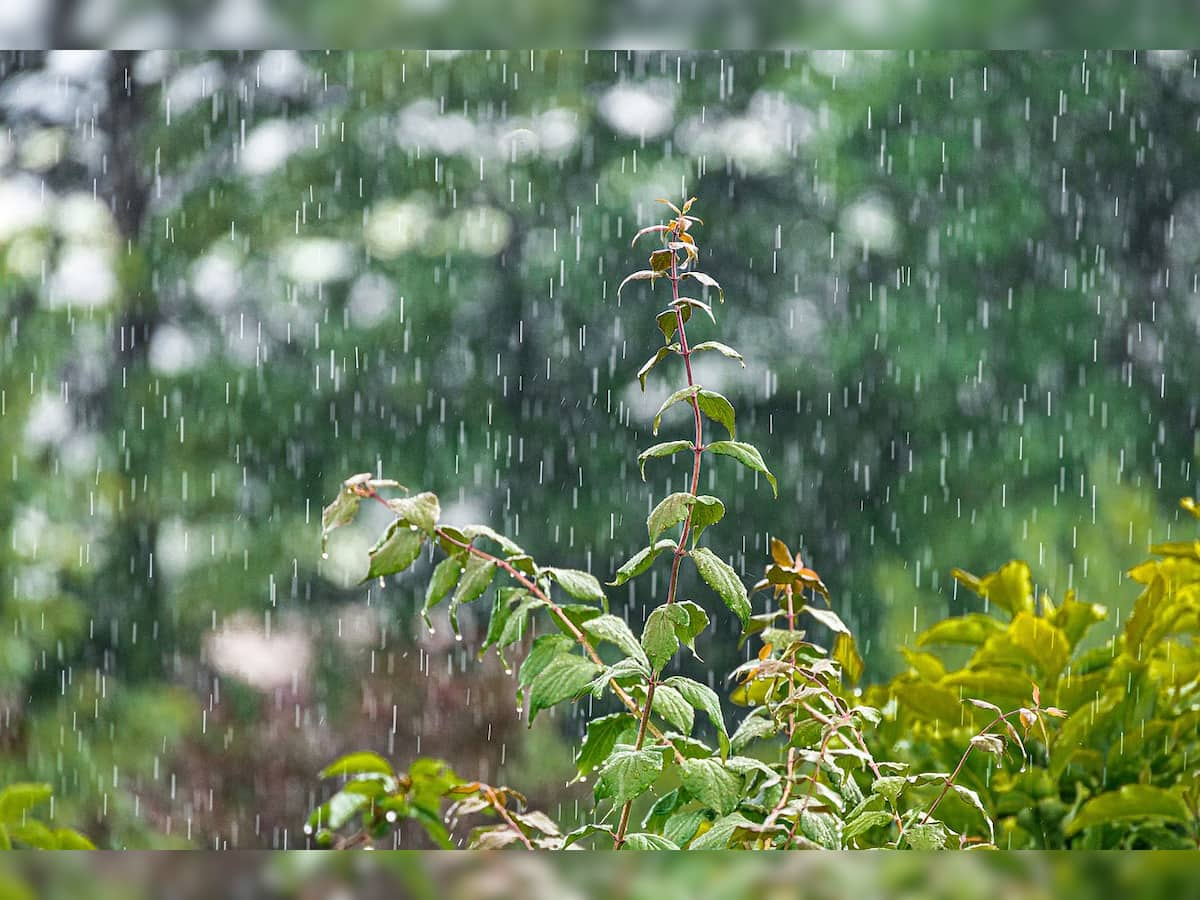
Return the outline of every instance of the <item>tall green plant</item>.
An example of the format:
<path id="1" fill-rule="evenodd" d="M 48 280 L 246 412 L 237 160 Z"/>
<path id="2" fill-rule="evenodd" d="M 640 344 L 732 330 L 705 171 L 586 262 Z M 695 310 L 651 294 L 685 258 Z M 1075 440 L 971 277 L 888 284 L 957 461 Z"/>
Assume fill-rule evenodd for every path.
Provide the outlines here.
<path id="1" fill-rule="evenodd" d="M 695 310 L 716 322 L 711 304 L 683 293 L 689 287 L 711 288 L 723 300 L 717 280 L 695 268 L 700 251 L 692 229 L 701 224 L 688 199 L 667 222 L 642 228 L 634 238 L 657 237 L 648 267 L 625 278 L 617 293 L 634 281 L 669 282 L 671 297 L 656 319 L 664 343 L 637 373 L 643 388 L 652 369 L 677 356 L 687 383 L 669 395 L 653 418 L 655 436 L 666 413 L 680 405 L 691 411 L 691 436 L 659 443 L 638 454 L 638 467 L 683 453 L 691 460 L 689 487 L 664 497 L 647 516 L 647 544 L 617 570 L 610 585 L 619 586 L 650 571 L 660 558 L 670 565 L 665 594 L 645 619 L 639 638 L 625 620 L 609 612 L 602 584 L 587 572 L 541 565 L 513 541 L 484 525 L 451 526 L 442 522 L 440 504 L 433 493 L 388 498 L 383 493 L 401 485 L 366 472 L 348 479 L 323 516 L 323 537 L 354 519 L 363 500 L 381 504 L 395 517 L 369 554 L 368 579 L 388 577 L 412 567 L 428 545 L 443 551 L 426 591 L 423 615 L 446 603 L 453 628 L 462 605 L 480 599 L 501 571 L 509 582 L 497 588 L 481 653 L 493 647 L 502 655 L 532 632 L 539 612 L 553 628 L 533 638 L 517 675 L 518 693 L 531 723 L 540 711 L 587 696 L 615 699 L 617 710 L 589 720 L 576 760 L 578 775 L 593 781 L 595 806 L 586 824 L 566 834 L 544 814 L 524 810 L 523 797 L 507 788 L 462 781 L 441 764 L 419 759 L 406 774 L 372 753 L 353 753 L 330 766 L 322 776 L 342 780 L 341 789 L 312 813 L 307 828 L 321 846 L 349 846 L 385 837 L 400 818 L 416 819 L 444 846 L 452 839 L 437 815 L 444 801 L 450 817 L 485 814 L 499 821 L 470 831 L 471 846 L 561 848 L 580 843 L 597 847 L 679 849 L 893 846 L 942 847 L 956 836 L 960 844 L 990 842 L 992 823 L 976 793 L 956 780 L 957 772 L 909 774 L 906 764 L 876 762 L 862 731 L 882 717 L 846 686 L 861 677 L 863 665 L 849 630 L 829 604 L 830 594 L 820 576 L 778 539 L 771 540 L 771 561 L 756 589 L 771 589 L 777 608 L 754 616 L 747 589 L 736 570 L 700 540 L 726 513 L 721 498 L 698 493 L 704 454 L 729 457 L 778 487 L 756 447 L 737 440 L 735 411 L 728 399 L 696 382 L 691 357 L 710 351 L 742 363 L 739 353 L 717 340 L 690 344 L 687 329 Z M 734 670 L 733 700 L 754 707 L 731 736 L 717 692 L 699 681 L 663 672 L 682 647 L 691 650 L 711 620 L 703 606 L 677 595 L 685 559 L 740 622 L 744 639 L 755 634 L 763 644 L 756 657 Z M 949 792 L 977 807 L 988 837 L 956 832 L 932 815 Z M 1036 694 L 1030 705 L 1000 715 L 972 740 L 1005 747 L 1015 717 L 1044 724 Z M 814 623 L 834 636 L 831 653 L 807 638 L 803 622 Z M 711 724 L 712 741 L 696 734 L 697 712 Z M 706 425 L 724 432 L 706 441 Z M 635 805 L 646 807 L 635 825 Z"/>

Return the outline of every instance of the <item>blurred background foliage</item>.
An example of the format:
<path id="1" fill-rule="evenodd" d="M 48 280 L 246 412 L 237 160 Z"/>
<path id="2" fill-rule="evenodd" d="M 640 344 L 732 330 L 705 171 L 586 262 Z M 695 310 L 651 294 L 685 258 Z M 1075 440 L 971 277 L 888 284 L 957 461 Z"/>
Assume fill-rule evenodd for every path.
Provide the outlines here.
<path id="1" fill-rule="evenodd" d="M 1197 254 L 1200 249 L 1200 81 L 1190 53 L 710 52 L 78 52 L 8 52 L 0 65 L 0 603 L 0 782 L 52 782 L 60 815 L 104 846 L 296 847 L 319 767 L 347 748 L 371 747 L 401 760 L 442 755 L 462 773 L 527 789 L 538 806 L 563 816 L 583 794 L 565 789 L 577 723 L 548 718 L 526 732 L 499 663 L 474 664 L 481 622 L 464 613 L 465 642 L 423 629 L 415 615 L 428 566 L 383 585 L 356 586 L 379 518 L 343 530 L 320 559 L 319 508 L 345 476 L 370 468 L 440 493 L 454 519 L 488 521 L 545 561 L 588 569 L 605 579 L 635 549 L 651 503 L 682 484 L 683 469 L 657 465 L 643 485 L 633 463 L 670 376 L 639 392 L 633 372 L 659 343 L 650 319 L 663 301 L 646 287 L 614 294 L 635 256 L 627 239 L 660 214 L 647 197 L 699 195 L 709 270 L 726 287 L 719 334 L 747 355 L 747 371 L 698 365 L 698 380 L 729 395 L 781 484 L 779 501 L 732 464 L 704 475 L 736 489 L 718 549 L 753 579 L 771 533 L 800 548 L 829 584 L 837 611 L 856 629 L 873 682 L 901 669 L 897 648 L 940 617 L 968 609 L 948 571 L 989 571 L 1010 558 L 1028 559 L 1043 591 L 1105 604 L 1118 628 L 1138 592 L 1123 574 L 1178 523 L 1177 497 L 1197 493 Z M 732 667 L 733 621 L 721 615 L 693 675 L 713 682 Z M 613 590 L 614 605 L 639 624 L 661 581 Z"/>
<path id="2" fill-rule="evenodd" d="M 268 859 L 242 853 L 217 868 L 194 856 L 136 853 L 85 859 L 28 856 L 0 867 L 0 899 L 15 900 L 43 897 L 52 900 L 85 894 L 103 900 L 109 898 L 198 900 L 216 895 L 265 897 L 274 900 L 309 900 L 340 896 L 372 898 L 449 898 L 453 900 L 493 896 L 521 896 L 535 900 L 597 896 L 676 899 L 697 895 L 727 900 L 749 897 L 781 898 L 794 896 L 797 883 L 818 900 L 856 896 L 883 896 L 908 900 L 971 900 L 1001 896 L 1015 900 L 1065 900 L 1106 895 L 1114 890 L 1156 900 L 1186 895 L 1195 871 L 1189 855 L 1168 853 L 1110 854 L 1083 851 L 1069 854 L 940 854 L 934 866 L 924 854 L 795 854 L 766 857 L 755 854 L 623 854 L 618 856 L 497 854 L 493 853 L 277 854 Z"/>

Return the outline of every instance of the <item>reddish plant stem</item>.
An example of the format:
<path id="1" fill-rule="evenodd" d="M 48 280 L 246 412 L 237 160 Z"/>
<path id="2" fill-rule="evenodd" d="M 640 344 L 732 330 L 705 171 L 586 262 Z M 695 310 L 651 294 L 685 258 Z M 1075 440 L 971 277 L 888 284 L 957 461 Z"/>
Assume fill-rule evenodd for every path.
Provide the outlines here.
<path id="1" fill-rule="evenodd" d="M 684 360 L 688 387 L 694 388 L 695 384 L 690 360 L 691 352 L 688 344 L 684 320 L 679 303 L 679 277 L 676 260 L 673 254 L 670 277 L 676 321 L 680 339 L 680 353 Z M 698 491 L 703 443 L 703 425 L 696 392 L 690 397 L 694 418 L 694 436 L 693 449 L 694 457 L 690 489 L 691 495 L 696 496 Z M 679 543 L 674 554 L 666 601 L 668 605 L 674 602 L 681 560 L 686 553 L 686 542 L 691 529 L 692 516 L 694 508 L 694 503 L 688 510 L 684 521 Z"/>
<path id="2" fill-rule="evenodd" d="M 534 850 L 534 846 L 500 801 L 494 789 L 489 786 L 484 786 L 485 797 L 498 815 L 518 837 L 527 850 Z"/>
<path id="3" fill-rule="evenodd" d="M 943 788 L 931 806 L 925 813 L 918 824 L 923 826 L 928 821 L 956 781 L 971 753 L 974 748 L 973 744 L 969 743 L 954 770 L 946 779 Z M 1007 713 L 1003 713 L 999 715 L 980 731 L 975 736 L 987 735 L 991 729 L 1002 722 L 1007 722 L 1010 717 L 1020 714 L 1020 709 Z"/>
<path id="4" fill-rule="evenodd" d="M 690 359 L 691 353 L 687 340 L 685 325 L 679 302 L 679 275 L 677 257 L 672 250 L 669 279 L 671 284 L 673 303 L 680 342 L 680 353 L 684 360 L 688 386 L 693 389 L 695 385 Z M 666 601 L 668 605 L 675 602 L 679 570 L 682 558 L 686 553 L 686 543 L 690 532 L 694 504 L 689 507 L 684 521 L 679 542 L 674 553 Z M 694 456 L 690 492 L 695 497 L 698 490 L 703 443 L 702 420 L 695 390 L 691 397 L 695 429 L 693 447 Z M 651 713 L 656 681 L 652 672 L 647 689 L 647 695 L 635 747 L 641 749 Z M 623 846 L 632 808 L 632 799 L 623 805 L 614 842 L 614 849 L 619 849 Z M 677 235 L 668 230 L 667 235 L 668 242 Z"/>

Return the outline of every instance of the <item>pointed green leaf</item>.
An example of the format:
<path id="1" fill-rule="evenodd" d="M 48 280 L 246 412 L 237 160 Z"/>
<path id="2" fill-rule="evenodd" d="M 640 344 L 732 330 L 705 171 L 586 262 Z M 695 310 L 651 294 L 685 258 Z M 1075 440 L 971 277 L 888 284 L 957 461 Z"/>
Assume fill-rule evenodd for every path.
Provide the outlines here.
<path id="1" fill-rule="evenodd" d="M 714 590 L 730 610 L 736 614 L 744 627 L 748 624 L 751 609 L 745 586 L 732 568 L 706 547 L 700 547 L 693 550 L 690 554 L 702 579 Z"/>
<path id="2" fill-rule="evenodd" d="M 573 653 L 562 653 L 554 658 L 535 676 L 529 689 L 531 725 L 539 710 L 549 708 L 565 700 L 572 699 L 585 692 L 600 668 L 588 659 Z"/>
<path id="3" fill-rule="evenodd" d="M 656 317 L 657 324 L 664 337 L 664 343 L 669 343 L 678 329 L 678 322 L 681 317 L 685 324 L 690 320 L 691 310 L 688 306 L 681 306 L 677 317 L 675 307 L 660 312 Z"/>
<path id="4" fill-rule="evenodd" d="M 1151 785 L 1130 783 L 1123 785 L 1117 790 L 1100 794 L 1089 799 L 1066 824 L 1065 832 L 1069 837 L 1088 827 L 1117 821 L 1146 818 L 1185 823 L 1193 820 L 1184 801 L 1177 793 Z"/>
<path id="5" fill-rule="evenodd" d="M 727 755 L 730 747 L 730 741 L 721 710 L 720 700 L 714 690 L 692 679 L 679 676 L 674 676 L 665 680 L 663 684 L 672 687 L 694 708 L 705 713 L 717 731 L 722 755 Z"/>
<path id="6" fill-rule="evenodd" d="M 736 438 L 735 412 L 730 402 L 722 395 L 716 392 L 700 389 L 696 398 L 699 405 L 700 412 L 708 418 L 722 425 L 732 438 Z"/>
<path id="7" fill-rule="evenodd" d="M 732 348 L 725 344 L 717 341 L 705 341 L 690 348 L 692 353 L 708 351 L 715 351 L 728 358 L 736 360 L 745 368 L 745 363 L 742 355 Z"/>
<path id="8" fill-rule="evenodd" d="M 690 400 L 695 397 L 701 391 L 698 385 L 690 385 L 671 394 L 663 403 L 654 418 L 653 423 L 652 434 L 657 435 L 661 423 L 661 419 L 664 412 L 671 407 L 680 402 Z"/>
<path id="9" fill-rule="evenodd" d="M 578 600 L 586 602 L 606 602 L 606 597 L 598 580 L 592 575 L 581 570 L 560 568 L 547 568 L 542 571 L 550 576 L 568 594 Z"/>
<path id="10" fill-rule="evenodd" d="M 390 763 L 378 754 L 368 751 L 350 753 L 340 758 L 321 771 L 319 777 L 323 779 L 338 776 L 345 776 L 363 774 L 382 774 L 394 777 L 394 770 Z"/>
<path id="11" fill-rule="evenodd" d="M 646 379 L 648 375 L 661 361 L 679 350 L 679 344 L 670 344 L 672 345 L 662 347 L 638 370 L 637 374 L 643 393 L 645 390 Z"/>
<path id="12" fill-rule="evenodd" d="M 681 297 L 672 303 L 673 306 L 678 306 L 690 314 L 690 307 L 700 308 L 715 325 L 716 322 L 715 316 L 710 305 L 702 301 L 688 297 Z"/>
<path id="13" fill-rule="evenodd" d="M 693 449 L 693 445 L 690 441 L 679 440 L 656 444 L 638 455 L 638 462 L 643 480 L 645 480 L 645 464 L 648 459 L 669 456 L 679 452 Z"/>
<path id="14" fill-rule="evenodd" d="M 662 772 L 663 764 L 663 755 L 661 751 L 651 750 L 638 750 L 619 744 L 601 768 L 594 790 L 596 800 L 610 799 L 617 805 L 636 798 L 646 791 Z"/>
<path id="15" fill-rule="evenodd" d="M 721 302 L 725 301 L 722 288 L 716 280 L 710 276 L 704 273 L 696 271 L 690 271 L 682 274 L 681 278 L 691 278 L 695 280 L 706 287 L 710 287 L 718 291 L 718 295 Z"/>
<path id="16" fill-rule="evenodd" d="M 658 672 L 675 653 L 680 645 L 676 629 L 681 626 L 686 627 L 689 621 L 687 612 L 674 603 L 656 607 L 648 617 L 643 632 L 641 643 L 649 660 L 653 671 Z"/>
<path id="17" fill-rule="evenodd" d="M 716 811 L 720 815 L 726 815 L 732 812 L 739 803 L 743 779 L 725 768 L 721 761 L 716 759 L 686 759 L 680 764 L 681 782 L 684 788 L 701 802 Z"/>
<path id="18" fill-rule="evenodd" d="M 685 736 L 690 735 L 694 722 L 694 709 L 675 688 L 660 683 L 655 689 L 652 706 L 653 712 L 675 728 Z"/>
<path id="19" fill-rule="evenodd" d="M 389 499 L 388 504 L 397 514 L 401 518 L 416 525 L 428 534 L 432 536 L 438 524 L 441 512 L 438 497 L 430 492 L 425 492 L 409 497 Z"/>
<path id="20" fill-rule="evenodd" d="M 629 739 L 633 739 L 632 732 L 636 732 L 638 721 L 629 712 L 619 712 L 590 720 L 587 726 L 586 733 L 575 760 L 577 769 L 580 776 L 586 777 L 609 756 L 619 739 L 627 732 L 631 732 Z"/>
<path id="21" fill-rule="evenodd" d="M 676 632 L 680 643 L 686 646 L 695 655 L 694 639 L 709 625 L 709 618 L 706 612 L 697 604 L 689 600 L 681 600 L 675 604 L 687 613 L 688 619 L 686 624 L 677 625 Z"/>
<path id="22" fill-rule="evenodd" d="M 754 829 L 756 824 L 740 813 L 733 812 L 714 821 L 709 829 L 694 839 L 689 846 L 689 850 L 716 850 L 729 848 L 737 833 L 741 829 Z"/>
<path id="23" fill-rule="evenodd" d="M 766 466 L 759 451 L 752 445 L 748 443 L 732 441 L 718 441 L 706 445 L 705 450 L 732 457 L 748 468 L 764 475 L 773 489 L 774 494 L 778 497 L 777 482 L 775 477 Z"/>
<path id="24" fill-rule="evenodd" d="M 691 534 L 693 547 L 705 528 L 720 521 L 724 517 L 725 509 L 724 505 L 718 498 L 706 495 L 696 496 L 692 512 L 691 525 Z"/>
<path id="25" fill-rule="evenodd" d="M 461 577 L 455 590 L 452 602 L 454 606 L 472 602 L 482 596 L 495 575 L 496 566 L 493 561 L 472 554 L 468 559 L 463 569 Z"/>
<path id="26" fill-rule="evenodd" d="M 689 510 L 696 501 L 696 496 L 683 492 L 677 492 L 667 496 L 656 506 L 647 519 L 647 527 L 651 542 L 655 542 L 664 531 L 682 522 L 687 518 Z"/>
<path id="27" fill-rule="evenodd" d="M 657 557 L 666 549 L 674 550 L 677 545 L 673 540 L 663 539 L 654 544 L 639 551 L 618 569 L 613 581 L 608 584 L 615 586 L 619 586 L 642 574 L 650 568 Z"/>
<path id="28" fill-rule="evenodd" d="M 625 654 L 639 661 L 644 665 L 648 663 L 645 655 L 638 641 L 625 621 L 614 615 L 602 615 L 584 623 L 582 627 L 590 635 L 613 644 Z"/>
<path id="29" fill-rule="evenodd" d="M 432 626 L 429 614 L 449 593 L 457 583 L 463 569 L 463 560 L 461 554 L 444 558 L 435 568 L 427 586 L 424 604 L 421 613 L 427 625 Z"/>
<path id="30" fill-rule="evenodd" d="M 648 280 L 652 281 L 661 275 L 651 270 L 641 270 L 633 273 L 626 277 L 620 284 L 617 291 L 617 295 L 619 299 L 622 290 L 630 281 L 644 280 Z"/>
<path id="31" fill-rule="evenodd" d="M 643 851 L 664 850 L 680 850 L 679 846 L 664 836 L 640 832 L 625 835 L 624 849 Z"/>
<path id="32" fill-rule="evenodd" d="M 370 566 L 364 581 L 374 578 L 388 576 L 408 569 L 419 556 L 425 537 L 424 533 L 403 519 L 396 519 L 390 524 L 383 537 L 369 552 Z"/>
<path id="33" fill-rule="evenodd" d="M 494 645 L 498 645 L 507 628 L 509 622 L 515 613 L 521 606 L 522 602 L 530 598 L 525 588 L 509 587 L 503 587 L 498 589 L 495 595 L 487 632 L 479 652 L 481 659 L 488 648 Z"/>

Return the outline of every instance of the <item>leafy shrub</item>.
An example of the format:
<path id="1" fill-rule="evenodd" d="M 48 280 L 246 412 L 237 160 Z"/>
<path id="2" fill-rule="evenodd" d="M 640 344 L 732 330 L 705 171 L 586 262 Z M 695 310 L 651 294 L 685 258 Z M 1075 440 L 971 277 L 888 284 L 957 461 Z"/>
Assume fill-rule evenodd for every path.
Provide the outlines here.
<path id="1" fill-rule="evenodd" d="M 870 695 L 890 711 L 875 742 L 934 767 L 950 765 L 972 733 L 1001 706 L 1019 703 L 1032 682 L 1040 686 L 1040 695 L 1070 713 L 1056 732 L 1035 729 L 1019 749 L 1022 765 L 1015 771 L 995 768 L 997 745 L 981 741 L 970 745 L 978 751 L 964 764 L 958 780 L 975 791 L 997 820 L 999 846 L 1023 848 L 1196 847 L 1200 836 L 1200 662 L 1196 644 L 1200 606 L 1200 540 L 1156 544 L 1151 549 L 1156 556 L 1128 573 L 1143 589 L 1119 633 L 1088 650 L 1087 633 L 1108 616 L 1104 607 L 1084 602 L 1070 590 L 1058 605 L 1046 594 L 1035 598 L 1030 567 L 1016 560 L 982 579 L 958 570 L 954 576 L 981 599 L 986 610 L 944 620 L 917 636 L 915 648 L 904 650 L 909 670 Z M 955 650 L 969 654 L 960 666 L 946 663 Z M 991 703 L 962 704 L 963 696 L 979 697 Z M 1196 514 L 1196 505 L 1188 499 L 1183 507 Z"/>

